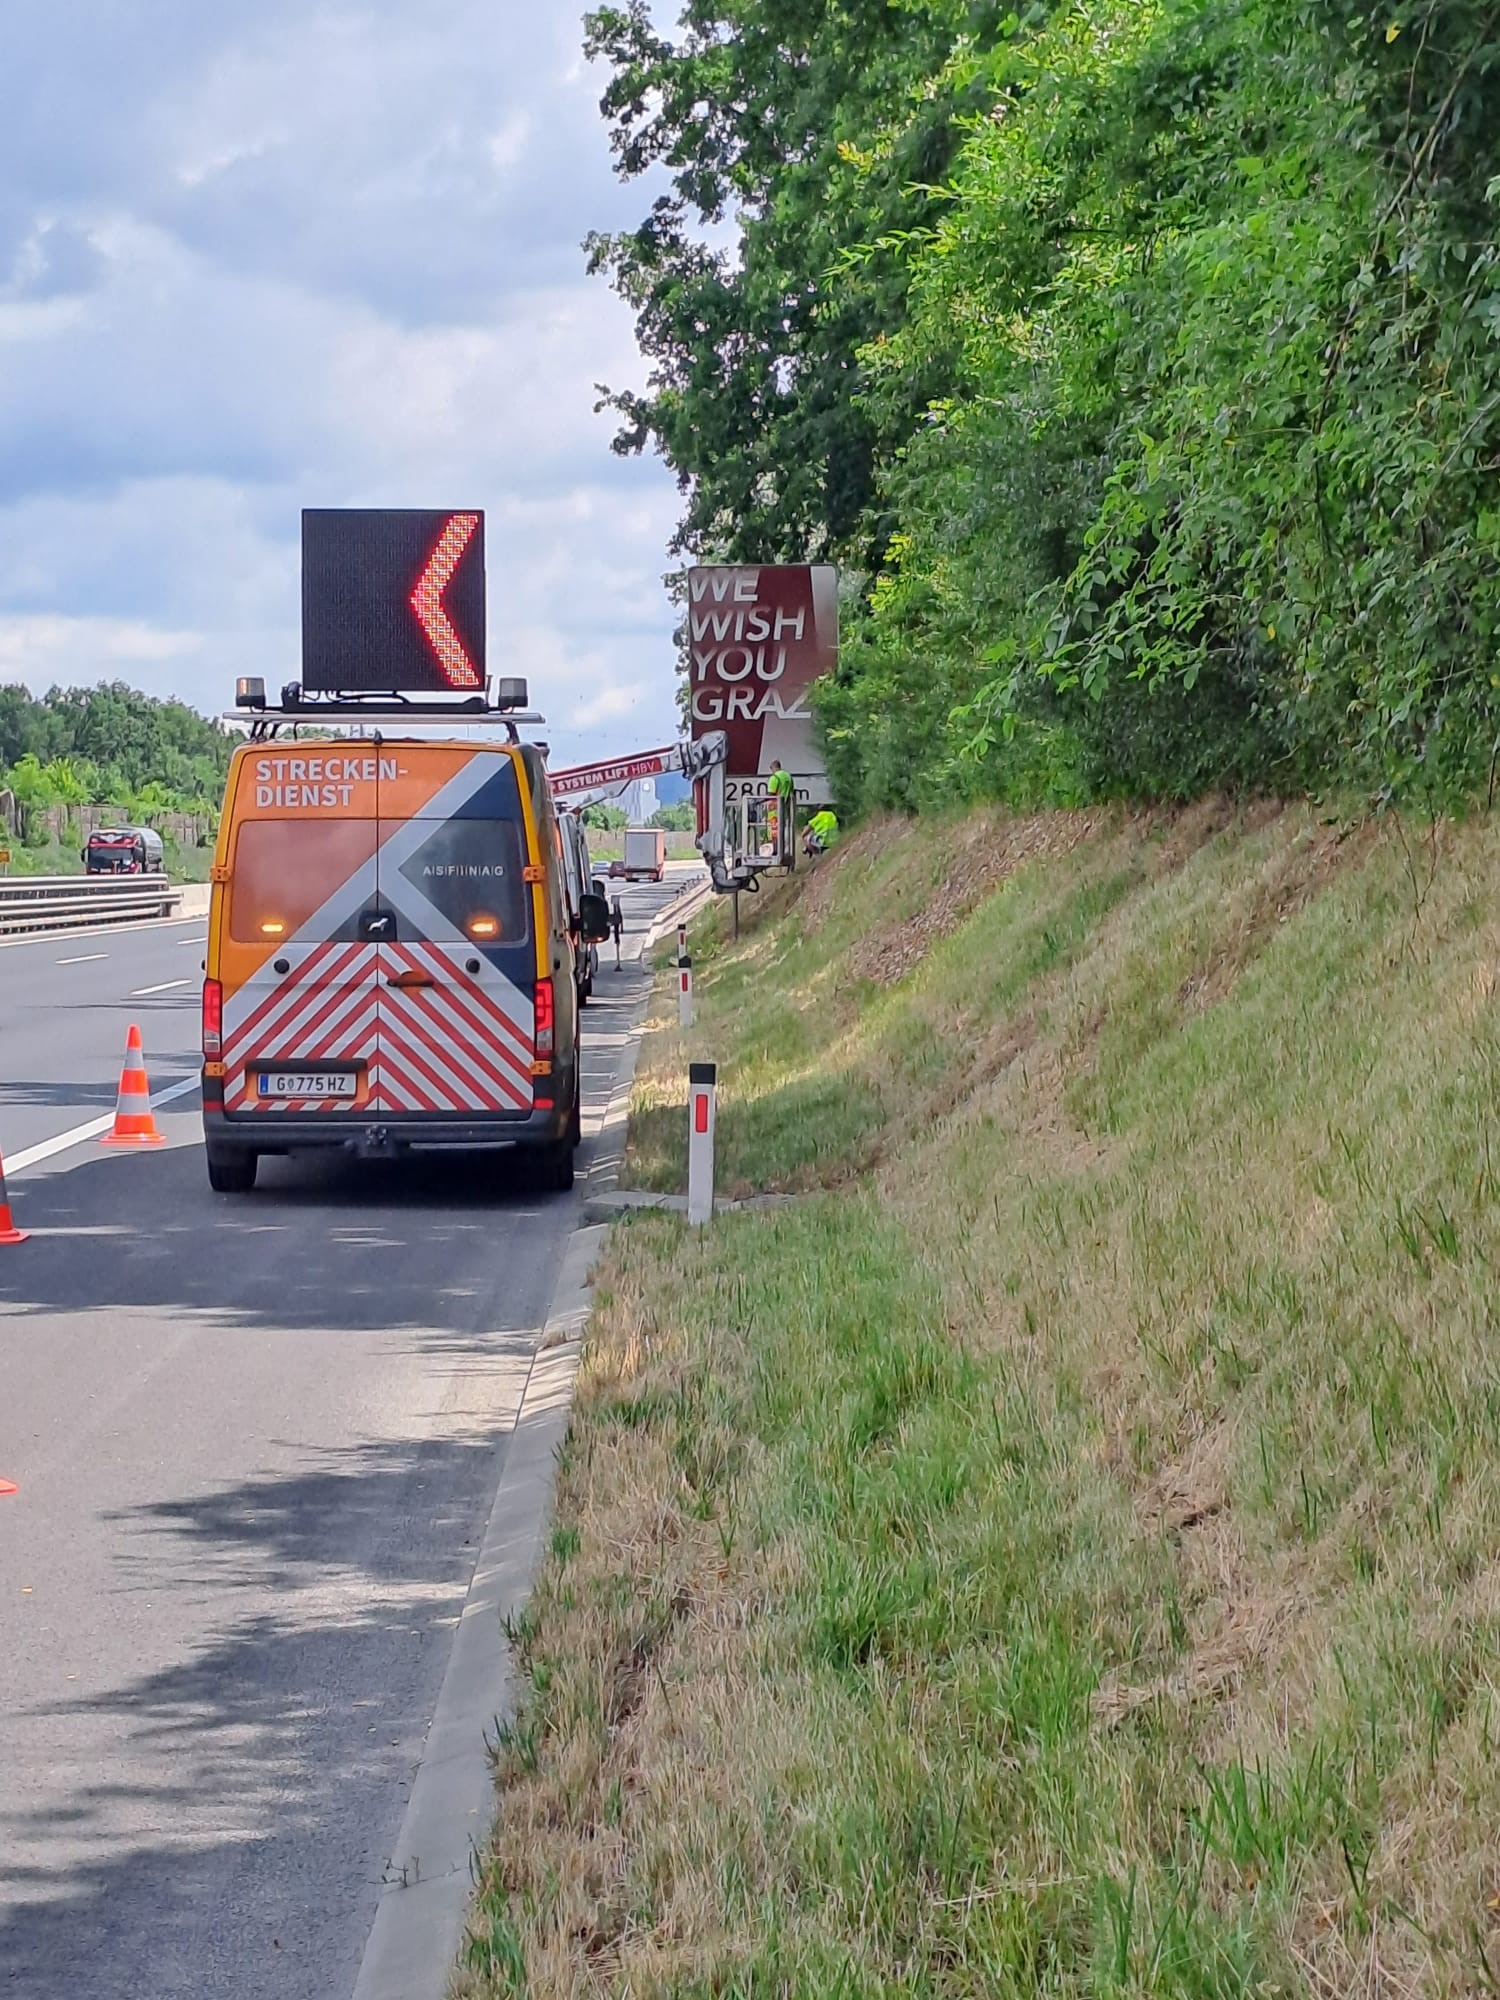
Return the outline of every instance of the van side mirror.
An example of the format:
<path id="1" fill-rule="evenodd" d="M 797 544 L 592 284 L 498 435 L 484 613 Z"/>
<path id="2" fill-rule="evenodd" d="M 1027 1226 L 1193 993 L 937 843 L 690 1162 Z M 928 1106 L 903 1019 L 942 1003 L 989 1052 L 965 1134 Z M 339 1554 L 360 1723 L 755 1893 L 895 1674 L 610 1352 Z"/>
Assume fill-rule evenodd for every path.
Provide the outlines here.
<path id="1" fill-rule="evenodd" d="M 606 941 L 610 935 L 610 918 L 607 900 L 602 894 L 588 893 L 581 896 L 580 920 L 583 936 L 587 942 L 598 943 Z"/>

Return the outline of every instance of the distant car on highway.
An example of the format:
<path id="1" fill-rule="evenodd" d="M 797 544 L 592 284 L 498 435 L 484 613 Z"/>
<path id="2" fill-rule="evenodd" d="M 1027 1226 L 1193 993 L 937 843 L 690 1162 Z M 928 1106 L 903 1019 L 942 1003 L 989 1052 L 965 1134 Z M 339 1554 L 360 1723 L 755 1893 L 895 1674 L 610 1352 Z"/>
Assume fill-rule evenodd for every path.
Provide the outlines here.
<path id="1" fill-rule="evenodd" d="M 99 828 L 90 834 L 81 855 L 86 874 L 159 873 L 164 869 L 164 849 L 161 837 L 154 829 L 144 827 Z"/>
<path id="2" fill-rule="evenodd" d="M 610 863 L 608 873 L 610 879 L 629 879 L 629 871 L 623 859 L 616 859 Z"/>

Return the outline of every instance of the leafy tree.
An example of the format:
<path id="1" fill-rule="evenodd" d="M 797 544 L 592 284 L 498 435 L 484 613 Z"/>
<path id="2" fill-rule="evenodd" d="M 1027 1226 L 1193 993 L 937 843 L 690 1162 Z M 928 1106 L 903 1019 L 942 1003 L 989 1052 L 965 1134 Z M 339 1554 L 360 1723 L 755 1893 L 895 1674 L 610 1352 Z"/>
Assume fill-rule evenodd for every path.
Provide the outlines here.
<path id="1" fill-rule="evenodd" d="M 53 773 L 52 796 L 37 803 L 124 803 L 143 786 L 155 785 L 170 809 L 217 808 L 234 743 L 222 730 L 184 704 L 146 696 L 118 682 L 92 688 L 52 689 L 39 700 L 17 685 L 0 688 L 0 763 L 13 769 L 27 765 L 20 784 L 35 788 L 42 766 Z"/>
<path id="2" fill-rule="evenodd" d="M 157 701 L 117 683 L 93 689 L 52 690 L 38 701 L 22 687 L 0 687 L 0 789 L 9 789 L 28 814 L 27 845 L 44 847 L 47 837 L 46 809 L 69 808 L 64 846 L 74 845 L 75 809 L 89 803 L 104 806 L 126 821 L 146 820 L 176 811 L 211 816 L 217 813 L 232 743 L 224 733 L 181 703 Z"/>
<path id="3" fill-rule="evenodd" d="M 954 159 L 961 119 L 981 102 L 969 73 L 946 66 L 969 35 L 989 36 L 1003 7 L 960 0 L 687 0 L 675 38 L 656 29 L 648 0 L 629 0 L 586 17 L 586 49 L 613 69 L 602 103 L 623 178 L 665 168 L 670 183 L 635 230 L 589 238 L 590 268 L 605 272 L 636 313 L 638 341 L 653 365 L 649 393 L 603 392 L 623 420 L 615 448 L 628 454 L 654 444 L 676 471 L 687 498 L 676 546 L 726 560 L 801 561 L 828 554 L 865 567 L 877 560 L 893 525 L 879 504 L 878 474 L 949 379 L 946 343 L 926 343 L 876 404 L 863 400 L 860 349 L 900 324 L 909 271 L 894 246 L 866 257 L 834 288 L 827 276 L 853 246 L 879 239 L 893 245 L 930 226 L 940 200 L 934 186 Z M 723 245 L 728 222 L 739 230 L 733 251 Z"/>
<path id="4" fill-rule="evenodd" d="M 696 826 L 696 814 L 694 805 L 689 801 L 683 801 L 675 804 L 660 806 L 649 821 L 650 826 L 668 831 L 693 831 Z"/>
<path id="5" fill-rule="evenodd" d="M 622 831 L 628 824 L 628 816 L 622 808 L 601 802 L 587 805 L 583 808 L 581 816 L 586 826 L 603 831 Z"/>
<path id="6" fill-rule="evenodd" d="M 1291 788 L 1353 783 L 1438 804 L 1491 780 L 1500 747 L 1495 559 L 1500 543 L 1500 284 L 1489 133 L 1500 110 L 1500 12 L 1465 0 L 1371 17 L 1325 0 L 1085 0 L 1023 21 L 983 60 L 1002 115 L 973 127 L 931 236 L 910 247 L 909 316 L 883 350 L 899 374 L 932 343 L 963 337 L 955 388 L 887 479 L 900 527 L 824 712 L 845 797 L 910 804 L 945 777 L 1005 793 L 1181 795 L 1224 782 Z"/>

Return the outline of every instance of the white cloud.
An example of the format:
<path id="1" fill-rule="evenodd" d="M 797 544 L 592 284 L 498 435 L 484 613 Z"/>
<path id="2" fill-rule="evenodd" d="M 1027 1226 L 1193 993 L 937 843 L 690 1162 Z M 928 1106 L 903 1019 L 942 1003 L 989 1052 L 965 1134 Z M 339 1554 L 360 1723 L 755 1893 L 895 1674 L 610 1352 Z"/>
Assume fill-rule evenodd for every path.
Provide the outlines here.
<path id="1" fill-rule="evenodd" d="M 69 685 L 124 678 L 140 686 L 152 681 L 147 692 L 169 693 L 176 668 L 202 657 L 206 642 L 202 633 L 175 631 L 137 620 L 40 614 L 27 616 L 0 616 L 0 680 L 23 683 L 39 694 L 54 683 Z"/>
<path id="2" fill-rule="evenodd" d="M 458 0 L 437 15 L 383 0 L 352 8 L 262 0 L 251 17 L 162 0 L 102 19 L 91 0 L 58 0 L 49 13 L 8 23 L 7 68 L 33 85 L 0 135 L 0 671 L 38 684 L 117 673 L 216 710 L 237 671 L 295 677 L 299 618 L 298 538 L 303 505 L 480 505 L 488 511 L 492 670 L 528 672 L 537 702 L 554 713 L 553 745 L 583 757 L 672 733 L 672 612 L 660 583 L 678 496 L 660 466 L 623 464 L 609 454 L 610 418 L 594 415 L 595 383 L 639 380 L 627 311 L 582 270 L 581 234 L 638 215 L 648 196 L 615 187 L 592 88 L 580 88 L 575 16 Z"/>
<path id="3" fill-rule="evenodd" d="M 616 684 L 606 688 L 591 698 L 578 704 L 570 711 L 569 722 L 574 729 L 586 729 L 600 723 L 618 720 L 640 710 L 648 691 L 645 683 L 623 685 Z M 656 745 L 644 745 L 640 747 L 652 748 Z"/>
<path id="4" fill-rule="evenodd" d="M 509 115 L 488 140 L 488 153 L 493 164 L 503 173 L 508 172 L 520 163 L 526 152 L 534 129 L 534 122 L 530 113 L 521 111 Z"/>

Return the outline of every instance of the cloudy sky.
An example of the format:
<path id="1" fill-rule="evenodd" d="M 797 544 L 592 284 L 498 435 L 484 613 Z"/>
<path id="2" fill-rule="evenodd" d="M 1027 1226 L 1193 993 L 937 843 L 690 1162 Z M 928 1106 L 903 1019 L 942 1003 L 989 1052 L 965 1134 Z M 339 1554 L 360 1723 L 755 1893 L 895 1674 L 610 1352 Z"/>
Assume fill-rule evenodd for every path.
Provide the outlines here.
<path id="1" fill-rule="evenodd" d="M 278 685 L 298 673 L 300 509 L 305 506 L 483 507 L 487 514 L 491 672 L 525 672 L 550 722 L 555 762 L 669 740 L 675 732 L 670 615 L 661 582 L 678 498 L 660 463 L 613 457 L 610 417 L 593 415 L 593 384 L 640 381 L 628 312 L 582 268 L 585 231 L 636 220 L 646 193 L 615 184 L 597 104 L 602 79 L 581 63 L 581 0 L 353 0 L 343 6 L 314 0 L 53 0 L 8 8 L 0 98 L 0 678 L 45 686 L 117 677 L 216 711 L 245 671 Z"/>

